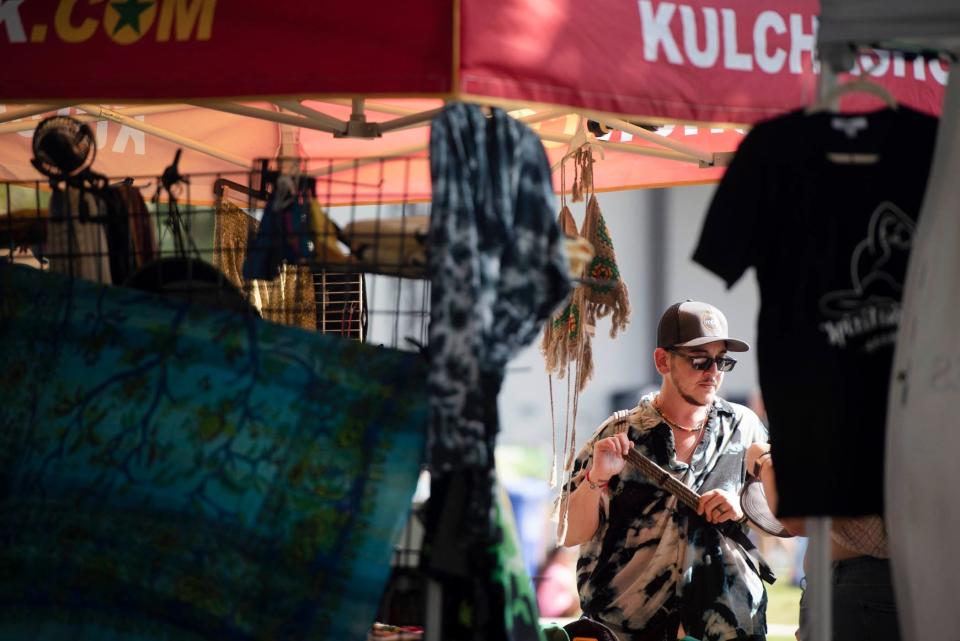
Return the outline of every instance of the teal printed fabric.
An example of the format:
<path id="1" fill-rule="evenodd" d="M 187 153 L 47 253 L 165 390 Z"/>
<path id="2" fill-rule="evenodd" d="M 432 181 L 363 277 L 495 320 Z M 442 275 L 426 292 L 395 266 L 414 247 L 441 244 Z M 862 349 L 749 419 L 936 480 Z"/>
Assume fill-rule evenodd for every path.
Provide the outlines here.
<path id="1" fill-rule="evenodd" d="M 423 366 L 419 355 L 368 346 L 123 288 L 110 288 L 17 266 L 0 270 L 0 639 L 173 640 L 233 640 L 364 639 L 389 573 L 392 546 L 406 519 L 423 458 L 427 412 Z"/>

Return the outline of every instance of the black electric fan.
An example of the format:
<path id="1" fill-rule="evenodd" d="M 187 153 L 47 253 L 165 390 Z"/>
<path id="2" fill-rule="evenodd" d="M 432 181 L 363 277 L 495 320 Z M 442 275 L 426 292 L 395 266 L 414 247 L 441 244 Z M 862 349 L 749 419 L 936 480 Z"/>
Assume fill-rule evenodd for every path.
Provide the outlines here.
<path id="1" fill-rule="evenodd" d="M 32 141 L 33 157 L 30 161 L 38 171 L 55 181 L 80 177 L 90 170 L 96 155 L 96 144 L 94 134 L 88 125 L 74 118 L 63 116 L 54 116 L 45 119 L 36 127 Z"/>

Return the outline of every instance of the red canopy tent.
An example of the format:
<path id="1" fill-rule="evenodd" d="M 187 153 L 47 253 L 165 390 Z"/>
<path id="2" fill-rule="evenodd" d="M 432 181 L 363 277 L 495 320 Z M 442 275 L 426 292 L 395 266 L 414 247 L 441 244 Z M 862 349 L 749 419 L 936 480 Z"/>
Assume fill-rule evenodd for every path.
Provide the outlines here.
<path id="1" fill-rule="evenodd" d="M 605 0 L 587 4 L 556 0 L 419 0 L 398 10 L 393 3 L 272 3 L 269 7 L 247 0 L 225 3 L 214 0 L 39 0 L 0 5 L 0 57 L 16 63 L 0 67 L 0 102 L 8 103 L 0 125 L 0 171 L 8 180 L 37 177 L 28 161 L 31 120 L 59 107 L 98 121 L 98 170 L 111 175 L 157 174 L 179 146 L 187 149 L 181 168 L 189 173 L 248 169 L 253 158 L 275 156 L 280 144 L 280 125 L 299 127 L 299 154 L 345 161 L 312 168 L 317 174 L 344 173 L 341 200 L 370 201 L 372 185 L 381 201 L 400 191 L 408 198 L 429 199 L 425 125 L 443 100 L 469 100 L 506 107 L 540 131 L 554 163 L 584 139 L 582 118 L 599 121 L 611 131 L 598 143 L 604 155 L 596 174 L 598 190 L 715 182 L 742 135 L 735 128 L 811 103 L 816 91 L 817 65 L 813 57 L 818 6 L 813 0 L 782 0 L 775 4 L 726 0 L 686 4 L 656 0 Z M 937 113 L 947 75 L 940 62 L 875 54 L 861 60 L 873 79 L 889 88 L 902 104 Z M 379 158 L 410 155 L 422 159 L 396 175 Z"/>

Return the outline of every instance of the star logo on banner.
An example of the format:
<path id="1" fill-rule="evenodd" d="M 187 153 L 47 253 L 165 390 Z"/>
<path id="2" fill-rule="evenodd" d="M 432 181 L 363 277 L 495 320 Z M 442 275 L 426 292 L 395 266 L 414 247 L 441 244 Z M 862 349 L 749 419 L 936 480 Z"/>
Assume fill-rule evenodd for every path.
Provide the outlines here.
<path id="1" fill-rule="evenodd" d="M 119 14 L 119 19 L 114 27 L 111 35 L 116 35 L 123 27 L 128 26 L 135 31 L 138 35 L 142 35 L 140 25 L 142 14 L 154 5 L 154 1 L 130 0 L 125 0 L 121 2 L 113 2 L 109 5 Z"/>
<path id="2" fill-rule="evenodd" d="M 150 30 L 156 17 L 157 11 L 157 2 L 153 0 L 114 0 L 107 4 L 102 25 L 105 32 L 116 44 L 127 45 L 137 42 Z"/>

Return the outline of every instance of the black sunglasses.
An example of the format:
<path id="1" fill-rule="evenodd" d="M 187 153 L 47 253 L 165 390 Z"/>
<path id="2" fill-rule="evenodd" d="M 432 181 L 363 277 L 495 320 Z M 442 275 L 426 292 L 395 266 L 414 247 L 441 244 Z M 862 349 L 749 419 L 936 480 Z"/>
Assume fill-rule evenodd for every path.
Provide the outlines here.
<path id="1" fill-rule="evenodd" d="M 689 360 L 693 368 L 697 370 L 704 371 L 708 371 L 715 362 L 719 372 L 728 372 L 733 370 L 737 362 L 735 359 L 724 355 L 715 357 L 703 356 L 693 356 L 682 352 L 675 348 L 666 348 L 666 350 Z"/>

